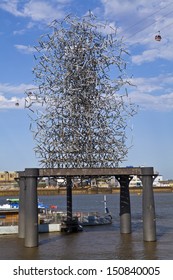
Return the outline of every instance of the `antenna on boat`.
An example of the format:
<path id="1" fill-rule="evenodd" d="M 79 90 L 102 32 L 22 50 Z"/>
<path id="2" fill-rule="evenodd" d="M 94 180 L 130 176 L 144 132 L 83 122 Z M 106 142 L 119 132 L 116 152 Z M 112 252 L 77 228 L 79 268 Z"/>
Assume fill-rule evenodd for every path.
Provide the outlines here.
<path id="1" fill-rule="evenodd" d="M 109 213 L 109 211 L 107 207 L 106 195 L 104 195 L 104 205 L 105 213 Z"/>

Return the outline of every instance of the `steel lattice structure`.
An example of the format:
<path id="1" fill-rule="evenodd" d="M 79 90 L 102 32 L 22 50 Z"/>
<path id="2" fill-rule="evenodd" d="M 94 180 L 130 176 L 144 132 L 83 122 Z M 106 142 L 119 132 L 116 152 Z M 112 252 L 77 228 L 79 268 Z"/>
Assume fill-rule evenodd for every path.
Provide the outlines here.
<path id="1" fill-rule="evenodd" d="M 122 57 L 125 50 L 121 40 L 117 40 L 116 31 L 107 24 L 100 24 L 94 16 L 90 13 L 89 15 L 80 19 L 68 15 L 62 22 L 54 21 L 51 25 L 51 33 L 43 36 L 36 48 L 37 52 L 36 58 L 37 62 L 33 71 L 36 79 L 36 88 L 26 92 L 26 107 L 30 109 L 33 113 L 31 124 L 31 129 L 34 133 L 36 144 L 35 149 L 36 155 L 40 158 L 40 162 L 43 167 L 49 168 L 62 167 L 60 168 L 109 167 L 117 167 L 119 163 L 126 157 L 128 150 L 126 143 L 126 134 L 127 120 L 135 113 L 134 106 L 127 102 L 127 95 L 119 93 L 123 86 L 129 82 L 123 76 L 126 64 Z"/>

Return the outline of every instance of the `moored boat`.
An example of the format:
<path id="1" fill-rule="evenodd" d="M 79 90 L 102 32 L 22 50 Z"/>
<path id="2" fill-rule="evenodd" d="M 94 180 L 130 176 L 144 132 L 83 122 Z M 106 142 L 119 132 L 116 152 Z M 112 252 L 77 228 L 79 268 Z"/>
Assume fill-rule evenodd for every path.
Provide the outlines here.
<path id="1" fill-rule="evenodd" d="M 104 213 L 101 214 L 97 212 L 77 212 L 73 214 L 74 220 L 75 218 L 78 220 L 78 224 L 83 227 L 88 226 L 94 226 L 103 225 L 107 225 L 112 223 L 112 216 L 107 206 L 106 195 L 104 197 Z"/>
<path id="2" fill-rule="evenodd" d="M 110 213 L 99 214 L 98 212 L 87 213 L 79 212 L 81 213 L 77 213 L 78 219 L 79 224 L 83 226 L 92 226 L 103 225 L 107 225 L 112 223 L 112 217 Z"/>
<path id="3" fill-rule="evenodd" d="M 5 203 L 1 205 L 0 206 L 0 210 L 4 210 L 15 209 L 19 209 L 19 199 L 17 198 L 9 198 L 11 199 L 6 199 L 6 203 Z"/>
<path id="4" fill-rule="evenodd" d="M 67 218 L 67 213 L 62 211 L 58 211 L 58 207 L 54 205 L 49 207 L 38 201 L 38 225 L 41 227 L 45 226 L 45 230 L 52 226 L 52 227 L 57 228 L 62 230 L 60 231 L 68 231 L 69 229 L 73 231 L 81 231 L 83 227 L 88 226 L 108 225 L 112 223 L 112 218 L 111 214 L 108 209 L 106 203 L 106 197 L 105 195 L 104 200 L 105 211 L 101 214 L 97 212 L 73 212 L 72 220 L 69 226 L 69 222 Z M 19 198 L 11 198 L 6 200 L 6 204 L 0 205 L 0 226 L 14 226 L 18 225 L 19 211 Z"/>
<path id="5" fill-rule="evenodd" d="M 7 198 L 6 201 L 7 202 L 1 205 L 0 206 L 0 210 L 8 210 L 13 209 L 14 211 L 14 209 L 18 210 L 19 208 L 19 198 Z M 38 200 L 38 208 L 40 211 L 48 208 L 48 206 L 47 206 L 43 203 Z"/>
<path id="6" fill-rule="evenodd" d="M 19 213 L 19 198 L 7 198 L 5 203 L 1 205 L 0 206 L 0 226 L 14 226 L 18 225 Z M 47 210 L 47 206 L 42 203 L 43 202 L 38 201 L 38 213 L 42 213 Z"/>

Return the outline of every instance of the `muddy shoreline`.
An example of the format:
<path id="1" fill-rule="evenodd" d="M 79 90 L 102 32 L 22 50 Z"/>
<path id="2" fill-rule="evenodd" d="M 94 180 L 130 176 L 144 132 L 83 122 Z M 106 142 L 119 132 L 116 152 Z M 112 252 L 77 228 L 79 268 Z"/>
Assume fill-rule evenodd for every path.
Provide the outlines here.
<path id="1" fill-rule="evenodd" d="M 81 188 L 74 188 L 72 191 L 73 195 L 90 194 L 113 194 L 118 193 L 120 192 L 120 188 L 92 188 L 85 187 Z M 56 188 L 50 187 L 52 188 L 38 188 L 38 195 L 66 195 L 66 187 Z M 15 189 L 4 189 L 0 190 L 0 196 L 18 196 L 19 194 L 19 189 L 13 188 Z M 173 187 L 153 187 L 154 192 L 173 192 Z M 140 187 L 131 187 L 130 189 L 130 193 L 137 193 L 138 195 L 142 194 L 142 188 Z"/>

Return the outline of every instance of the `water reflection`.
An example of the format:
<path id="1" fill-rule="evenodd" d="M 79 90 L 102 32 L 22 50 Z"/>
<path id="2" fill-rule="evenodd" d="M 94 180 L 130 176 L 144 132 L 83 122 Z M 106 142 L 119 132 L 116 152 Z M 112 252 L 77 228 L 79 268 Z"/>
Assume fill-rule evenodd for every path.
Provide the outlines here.
<path id="1" fill-rule="evenodd" d="M 125 259 L 136 259 L 135 254 L 135 252 L 133 242 L 132 234 L 121 234 L 120 236 L 119 243 L 116 253 L 116 259 L 122 260 Z"/>
<path id="2" fill-rule="evenodd" d="M 149 260 L 155 260 L 159 259 L 157 251 L 157 242 L 144 242 L 143 245 L 144 245 L 143 248 L 144 259 Z"/>

